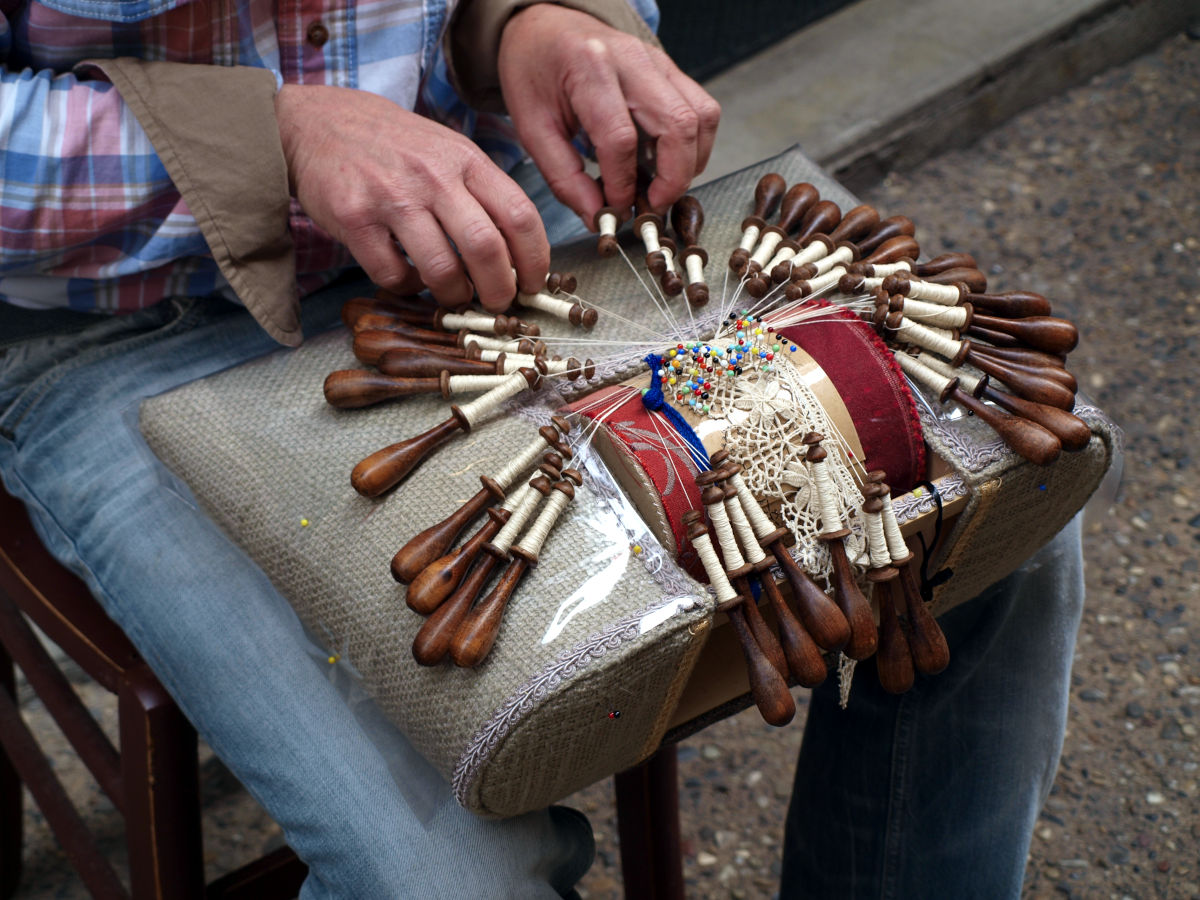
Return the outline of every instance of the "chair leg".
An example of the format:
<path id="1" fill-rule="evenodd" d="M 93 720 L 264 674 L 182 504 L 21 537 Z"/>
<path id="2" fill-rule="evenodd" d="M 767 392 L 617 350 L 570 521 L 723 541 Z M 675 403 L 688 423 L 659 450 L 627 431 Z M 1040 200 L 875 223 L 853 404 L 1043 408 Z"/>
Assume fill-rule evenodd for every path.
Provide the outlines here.
<path id="1" fill-rule="evenodd" d="M 23 833 L 22 784 L 15 768 L 4 749 L 0 746 L 0 900 L 7 900 L 15 894 L 21 876 Z M 16 706 L 15 666 L 6 649 L 0 643 L 0 689 L 10 696 Z"/>
<path id="2" fill-rule="evenodd" d="M 205 894 L 201 834 L 197 741 L 195 731 L 147 667 L 126 672 L 127 681 L 118 696 L 122 772 L 127 806 L 125 816 L 130 862 L 131 893 L 134 900 L 145 898 L 201 898 Z"/>
<path id="3" fill-rule="evenodd" d="M 638 766 L 614 776 L 620 849 L 626 900 L 683 900 L 684 890 L 678 810 L 677 760 L 675 745 L 663 746 L 650 758 Z"/>

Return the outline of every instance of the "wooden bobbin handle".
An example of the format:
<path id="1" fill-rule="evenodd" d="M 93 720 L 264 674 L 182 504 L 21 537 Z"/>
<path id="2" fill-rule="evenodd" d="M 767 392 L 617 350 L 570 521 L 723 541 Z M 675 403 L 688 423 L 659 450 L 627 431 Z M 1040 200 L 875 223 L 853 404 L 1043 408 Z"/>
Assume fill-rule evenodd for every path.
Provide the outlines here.
<path id="1" fill-rule="evenodd" d="M 977 352 L 1007 362 L 1038 369 L 1064 370 L 1065 365 L 1065 356 L 1047 353 L 1043 351 L 1022 347 L 995 347 L 972 340 L 972 348 Z M 1064 379 L 1063 384 L 1069 384 Z"/>
<path id="2" fill-rule="evenodd" d="M 1087 446 L 1091 438 L 1091 430 L 1087 423 L 1072 413 L 1056 407 L 1037 403 L 985 386 L 982 393 L 982 398 L 991 401 L 1006 411 L 1040 425 L 1058 438 L 1063 450 L 1071 452 L 1081 450 Z"/>
<path id="3" fill-rule="evenodd" d="M 461 547 L 435 560 L 421 570 L 409 585 L 406 594 L 406 602 L 410 609 L 422 615 L 429 615 L 441 605 L 443 601 L 455 591 L 475 560 L 480 556 L 483 544 L 491 540 L 511 514 L 508 509 L 489 509 L 489 518 Z M 396 570 L 396 561 L 393 557 L 392 572 L 394 579 L 402 581 Z"/>
<path id="4" fill-rule="evenodd" d="M 811 688 L 823 682 L 827 675 L 827 668 L 821 650 L 796 618 L 769 572 L 763 572 L 760 578 L 761 587 L 775 613 L 779 628 L 779 642 L 782 648 L 793 679 L 801 686 Z"/>
<path id="5" fill-rule="evenodd" d="M 979 270 L 977 262 L 971 254 L 963 252 L 948 252 L 940 255 L 924 263 L 915 263 L 912 270 L 918 277 L 927 278 L 956 268 L 973 269 Z"/>
<path id="6" fill-rule="evenodd" d="M 894 694 L 904 693 L 912 687 L 915 677 L 914 664 L 908 641 L 902 630 L 895 606 L 894 592 L 895 578 L 875 583 L 875 591 L 880 620 L 878 647 L 876 655 L 876 666 L 880 684 L 885 691 Z"/>
<path id="7" fill-rule="evenodd" d="M 437 665 L 447 656 L 456 634 L 476 598 L 487 583 L 499 558 L 486 554 L 479 557 L 467 576 L 449 598 L 439 605 L 418 631 L 412 646 L 413 656 L 420 665 L 430 666 Z"/>
<path id="8" fill-rule="evenodd" d="M 779 203 L 786 189 L 786 180 L 778 173 L 767 173 L 761 177 L 756 186 L 754 196 L 754 207 L 750 216 L 741 223 L 741 230 L 745 231 L 752 226 L 761 229 L 765 226 L 765 220 L 774 210 Z"/>
<path id="9" fill-rule="evenodd" d="M 356 358 L 368 365 L 377 365 L 387 351 L 405 349 L 411 351 L 436 353 L 448 357 L 466 357 L 466 351 L 460 348 L 444 345 L 436 345 L 417 340 L 397 332 L 374 329 L 361 331 L 354 335 L 352 349 Z"/>
<path id="10" fill-rule="evenodd" d="M 351 484 L 357 492 L 366 497 L 376 497 L 400 483 L 407 476 L 436 448 L 447 441 L 459 431 L 469 430 L 464 419 L 454 416 L 423 433 L 409 439 L 388 446 L 370 455 L 355 466 L 351 474 Z"/>
<path id="11" fill-rule="evenodd" d="M 1051 303 L 1045 296 L 1031 292 L 1021 291 L 1012 291 L 1008 292 L 988 294 L 984 293 L 969 293 L 963 298 L 977 309 L 988 315 L 1006 318 L 1020 318 L 1051 315 Z"/>
<path id="12" fill-rule="evenodd" d="M 955 386 L 951 392 L 951 399 L 973 413 L 992 428 L 1006 445 L 1020 456 L 1037 465 L 1047 465 L 1057 459 L 1062 449 L 1061 441 L 1049 431 L 1036 423 L 989 406 Z"/>
<path id="13" fill-rule="evenodd" d="M 958 284 L 964 285 L 968 292 L 982 292 L 986 290 L 987 282 L 986 277 L 982 271 L 977 268 L 969 267 L 957 267 L 927 275 L 919 276 L 926 282 L 945 285 Z"/>
<path id="14" fill-rule="evenodd" d="M 387 331 L 398 334 L 411 340 L 440 347 L 452 347 L 457 345 L 459 338 L 458 333 L 443 331 L 431 331 L 412 324 L 407 320 L 382 314 L 364 314 L 355 321 L 352 331 L 356 334 L 362 331 L 373 330 Z"/>
<path id="15" fill-rule="evenodd" d="M 915 225 L 907 216 L 897 215 L 882 220 L 861 240 L 856 242 L 865 262 L 882 262 L 883 260 L 873 258 L 873 251 L 881 247 L 884 243 L 899 237 L 912 237 L 915 233 Z M 915 259 L 920 252 L 909 257 Z M 911 243 L 916 244 L 915 240 Z"/>
<path id="16" fill-rule="evenodd" d="M 455 664 L 461 667 L 475 667 L 485 659 L 495 642 L 505 608 L 521 579 L 529 567 L 529 561 L 519 556 L 512 559 L 491 591 L 467 614 L 455 634 L 450 646 L 450 654 Z"/>
<path id="17" fill-rule="evenodd" d="M 410 350 L 406 349 L 390 349 L 383 353 L 377 364 L 379 369 L 383 374 L 402 378 L 437 378 L 444 372 L 453 375 L 472 375 L 503 374 L 496 362 L 464 358 L 453 358 L 434 352 Z"/>
<path id="18" fill-rule="evenodd" d="M 685 195 L 676 201 L 671 211 L 672 228 L 684 243 L 685 247 L 698 246 L 699 238 L 704 222 L 704 214 L 703 209 L 698 199 L 691 195 Z"/>
<path id="19" fill-rule="evenodd" d="M 1012 319 L 982 315 L 978 315 L 972 326 L 1010 335 L 1029 347 L 1051 353 L 1064 354 L 1068 353 L 1076 347 L 1078 342 L 1078 331 L 1072 323 L 1064 319 L 1050 316 L 1033 316 L 1017 319 Z M 967 334 L 971 334 L 973 329 L 967 328 Z"/>
<path id="20" fill-rule="evenodd" d="M 410 583 L 428 566 L 445 553 L 465 527 L 477 518 L 490 505 L 497 500 L 504 501 L 504 491 L 493 482 L 485 482 L 484 487 L 451 514 L 413 537 L 395 553 L 391 562 L 391 573 L 396 581 L 406 584 Z M 412 606 L 411 596 L 408 604 Z"/>
<path id="21" fill-rule="evenodd" d="M 822 200 L 811 207 L 805 214 L 800 222 L 794 240 L 802 245 L 819 233 L 826 234 L 837 226 L 842 217 L 840 207 L 832 201 Z"/>
<path id="22" fill-rule="evenodd" d="M 896 602 L 904 604 L 910 633 L 909 646 L 915 668 L 920 674 L 931 675 L 942 671 L 949 665 L 950 655 L 948 645 L 943 632 L 923 601 L 910 560 L 899 565 L 901 592 Z"/>
<path id="23" fill-rule="evenodd" d="M 731 580 L 743 600 L 739 607 L 743 613 L 747 625 L 758 647 L 766 658 L 786 681 L 789 673 L 787 658 L 777 637 L 770 629 L 760 611 L 751 591 L 747 578 L 744 575 Z"/>
<path id="24" fill-rule="evenodd" d="M 1075 392 L 1054 378 L 1047 375 L 1046 370 L 1036 369 L 1002 361 L 985 353 L 977 352 L 971 342 L 963 342 L 968 351 L 963 356 L 965 361 L 1008 386 L 1016 394 L 1030 401 L 1053 406 L 1069 411 L 1074 408 Z"/>
<path id="25" fill-rule="evenodd" d="M 324 395 L 327 403 L 337 408 L 361 408 L 390 400 L 418 394 L 437 393 L 440 389 L 439 378 L 397 378 L 362 369 L 332 371 L 324 383 Z"/>
<path id="26" fill-rule="evenodd" d="M 836 244 L 843 241 L 854 242 L 867 236 L 880 221 L 880 215 L 874 207 L 864 204 L 847 211 L 839 223 L 828 235 L 831 241 Z"/>
<path id="27" fill-rule="evenodd" d="M 841 609 L 812 579 L 796 562 L 779 537 L 768 545 L 787 580 L 802 624 L 818 646 L 827 651 L 837 651 L 843 649 L 849 641 L 851 633 L 850 624 Z"/>

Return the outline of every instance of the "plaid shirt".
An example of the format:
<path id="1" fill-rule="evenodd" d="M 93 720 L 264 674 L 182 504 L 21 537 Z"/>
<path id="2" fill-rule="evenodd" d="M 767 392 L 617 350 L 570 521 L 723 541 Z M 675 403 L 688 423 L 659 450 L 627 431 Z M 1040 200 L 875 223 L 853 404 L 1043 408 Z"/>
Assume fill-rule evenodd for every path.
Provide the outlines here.
<path id="1" fill-rule="evenodd" d="M 195 222 L 142 129 L 110 83 L 78 77 L 71 68 L 82 59 L 130 56 L 153 60 L 264 67 L 275 72 L 278 83 L 325 84 L 370 90 L 472 136 L 506 171 L 522 157 L 507 119 L 475 113 L 462 103 L 448 82 L 440 37 L 456 0 L 111 0 L 0 0 L 0 57 L 5 61 L 0 93 L 0 299 L 28 307 L 67 306 L 82 310 L 129 311 L 172 295 L 231 294 Z M 291 225 L 302 292 L 314 290 L 351 262 L 345 250 L 311 222 L 293 202 Z M 329 37 L 322 41 L 318 21 Z"/>

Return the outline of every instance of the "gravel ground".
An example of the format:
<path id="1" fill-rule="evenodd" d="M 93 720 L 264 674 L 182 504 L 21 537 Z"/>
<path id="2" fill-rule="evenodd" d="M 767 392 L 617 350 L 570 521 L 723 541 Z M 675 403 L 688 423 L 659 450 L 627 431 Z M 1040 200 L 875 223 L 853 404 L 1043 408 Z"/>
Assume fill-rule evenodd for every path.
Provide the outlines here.
<path id="1" fill-rule="evenodd" d="M 994 289 L 1028 288 L 1051 296 L 1057 313 L 1075 320 L 1083 334 L 1070 363 L 1084 390 L 1124 428 L 1128 444 L 1120 494 L 1091 504 L 1085 538 L 1089 600 L 1076 657 L 1069 731 L 1059 775 L 1037 830 L 1026 883 L 1027 897 L 1200 898 L 1200 803 L 1196 728 L 1200 725 L 1200 673 L 1194 663 L 1200 584 L 1200 484 L 1186 435 L 1198 433 L 1188 402 L 1196 397 L 1200 330 L 1200 155 L 1200 44 L 1179 36 L 1148 55 L 1029 111 L 964 150 L 938 156 L 914 172 L 893 175 L 863 197 L 886 212 L 911 215 L 926 250 L 968 249 L 989 271 Z M 770 898 L 779 877 L 778 844 L 803 717 L 803 694 L 798 720 L 781 731 L 766 727 L 753 710 L 720 723 L 680 746 L 680 806 L 689 897 Z M 278 844 L 279 831 L 207 753 L 203 764 L 206 856 L 212 876 Z M 36 810 L 26 804 L 26 876 L 18 899 L 86 897 Z M 620 869 L 610 785 L 602 782 L 570 799 L 594 821 L 598 859 L 580 887 L 587 900 L 620 898 Z M 120 818 L 61 744 L 54 762 L 116 859 L 120 859 Z M 27 698 L 26 711 L 38 732 L 53 731 L 38 703 Z M 76 678 L 88 703 L 110 715 L 103 693 Z"/>

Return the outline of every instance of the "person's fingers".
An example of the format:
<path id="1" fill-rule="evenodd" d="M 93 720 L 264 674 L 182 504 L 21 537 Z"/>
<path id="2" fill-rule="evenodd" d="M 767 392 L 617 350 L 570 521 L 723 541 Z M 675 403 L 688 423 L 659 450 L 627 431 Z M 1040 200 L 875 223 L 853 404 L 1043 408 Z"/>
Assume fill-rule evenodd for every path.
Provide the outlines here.
<path id="1" fill-rule="evenodd" d="M 667 79 L 694 109 L 698 120 L 695 169 L 693 176 L 699 174 L 705 170 L 711 155 L 720 120 L 721 110 L 719 103 L 698 84 L 676 67 L 674 63 L 664 54 L 659 54 L 662 71 Z"/>
<path id="2" fill-rule="evenodd" d="M 421 289 L 421 278 L 397 245 L 387 228 L 381 225 L 360 230 L 344 238 L 348 250 L 370 279 L 379 286 L 396 293 L 415 293 Z"/>
<path id="3" fill-rule="evenodd" d="M 500 232 L 507 247 L 506 274 L 510 263 L 516 270 L 517 284 L 525 293 L 534 293 L 544 286 L 550 263 L 550 249 L 544 226 L 536 206 L 514 181 L 490 165 L 469 171 L 464 184 Z M 481 300 L 486 308 L 504 309 L 513 298 L 513 292 L 503 297 L 485 291 L 470 257 L 460 245 Z"/>
<path id="4" fill-rule="evenodd" d="M 599 38 L 591 38 L 585 42 L 573 77 L 566 87 L 572 109 L 595 147 L 607 203 L 623 214 L 633 205 L 636 183 L 638 132 L 609 49 Z"/>
<path id="5" fill-rule="evenodd" d="M 697 169 L 700 117 L 687 98 L 666 78 L 640 76 L 623 78 L 628 103 L 638 124 L 656 143 L 656 172 L 647 194 L 651 206 L 661 211 L 685 193 Z"/>
<path id="6" fill-rule="evenodd" d="M 475 291 L 464 270 L 462 263 L 443 230 L 442 226 L 430 211 L 423 209 L 409 208 L 402 218 L 392 223 L 391 228 L 419 273 L 423 282 L 441 305 L 454 308 L 468 304 Z"/>
<path id="7" fill-rule="evenodd" d="M 514 110 L 514 117 L 519 123 L 519 134 L 522 144 L 527 150 L 556 198 L 573 211 L 590 227 L 596 211 L 605 204 L 603 195 L 592 178 L 585 172 L 583 160 L 567 134 L 557 125 L 554 119 L 543 111 L 530 110 L 523 118 L 518 118 Z M 515 109 L 510 101 L 509 110 Z"/>
<path id="8" fill-rule="evenodd" d="M 500 311 L 506 309 L 515 296 L 516 286 L 508 248 L 503 235 L 478 201 L 464 190 L 447 203 L 440 203 L 434 211 L 446 234 L 454 243 L 485 309 Z"/>

